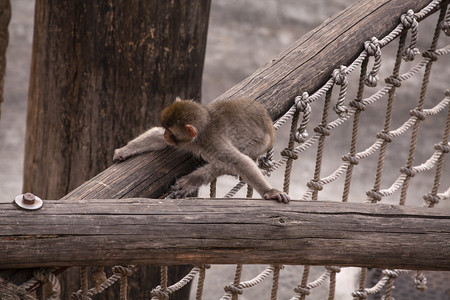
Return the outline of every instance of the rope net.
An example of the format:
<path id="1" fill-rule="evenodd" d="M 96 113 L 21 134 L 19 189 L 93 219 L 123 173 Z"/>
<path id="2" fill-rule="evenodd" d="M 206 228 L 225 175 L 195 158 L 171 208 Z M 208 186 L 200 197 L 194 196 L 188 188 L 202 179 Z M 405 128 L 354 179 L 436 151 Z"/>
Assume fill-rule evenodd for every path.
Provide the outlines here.
<path id="1" fill-rule="evenodd" d="M 432 174 L 431 188 L 423 195 L 423 207 L 433 207 L 450 197 L 450 186 L 440 188 L 444 165 L 445 154 L 450 151 L 449 137 L 450 133 L 450 90 L 442 91 L 441 100 L 429 99 L 426 92 L 430 87 L 432 68 L 436 61 L 450 53 L 450 45 L 441 45 L 444 41 L 439 39 L 443 34 L 450 36 L 450 12 L 445 1 L 435 0 L 419 12 L 408 11 L 401 16 L 398 26 L 384 38 L 373 37 L 364 43 L 364 51 L 348 66 L 341 66 L 334 70 L 328 81 L 312 95 L 305 92 L 295 98 L 295 104 L 273 125 L 277 130 L 290 127 L 287 146 L 278 153 L 273 149 L 258 160 L 263 173 L 268 176 L 284 168 L 284 178 L 283 189 L 295 199 L 306 200 L 315 200 L 331 186 L 335 184 L 329 193 L 335 198 L 336 190 L 342 190 L 341 201 L 346 202 L 351 198 L 365 199 L 367 203 L 375 203 L 383 200 L 405 205 L 408 198 L 408 187 L 422 173 Z M 80 268 L 81 288 L 72 294 L 72 299 L 91 299 L 117 282 L 120 286 L 120 300 L 127 299 L 127 280 L 137 266 L 117 266 L 112 269 L 114 275 L 107 277 L 104 268 L 95 268 L 89 272 L 87 267 Z M 383 299 L 392 299 L 396 277 L 408 273 L 412 274 L 414 286 L 419 290 L 425 290 L 427 281 L 422 271 L 393 270 L 383 270 L 378 281 L 367 286 L 368 269 L 362 268 L 359 272 L 359 285 L 347 298 L 364 299 L 383 291 Z M 243 266 L 237 265 L 232 283 L 224 286 L 221 299 L 238 299 L 246 290 L 271 279 L 270 299 L 277 299 L 283 266 L 270 265 L 252 279 L 242 280 Z M 326 266 L 320 274 L 311 279 L 311 266 L 303 266 L 299 280 L 291 289 L 291 299 L 307 299 L 314 289 L 327 285 L 327 299 L 335 299 L 337 281 L 336 276 L 342 269 L 337 266 Z M 167 266 L 161 267 L 161 283 L 149 293 L 151 299 L 169 299 L 173 293 L 195 279 L 197 283 L 195 298 L 202 299 L 208 265 L 194 267 L 187 275 L 175 284 L 168 286 Z M 34 277 L 16 289 L 24 292 L 37 282 L 51 282 L 53 287 L 48 299 L 59 299 L 59 284 L 51 269 L 35 271 Z M 419 22 L 435 11 L 438 15 L 432 39 L 425 48 L 419 51 Z M 421 126 L 430 126 L 429 118 L 443 119 L 442 131 L 434 130 L 436 142 L 434 146 L 420 143 L 419 134 Z M 339 160 L 330 159 L 326 146 L 334 136 L 337 143 L 344 143 L 349 149 Z M 398 94 L 402 89 L 406 91 L 409 106 L 417 98 L 405 119 L 403 104 L 399 117 L 395 116 Z M 294 169 L 294 163 L 309 152 L 315 154 L 314 165 Z M 352 184 L 359 179 L 358 173 L 374 179 L 363 195 L 357 196 L 361 189 L 360 184 Z M 382 58 L 382 49 L 394 53 L 393 68 L 389 71 Z M 306 171 L 310 171 L 310 180 L 300 188 L 294 183 L 295 191 L 290 184 L 298 178 L 305 178 Z M 406 154 L 401 166 L 394 172 L 385 173 L 386 165 L 397 165 L 401 153 Z M 234 197 L 246 184 L 240 180 L 224 197 Z M 411 79 L 421 77 L 420 89 L 416 96 L 413 91 Z M 361 134 L 374 136 L 376 140 L 365 146 L 360 138 Z M 384 121 L 373 120 L 373 112 L 384 109 Z M 219 188 L 214 180 L 210 187 L 210 197 L 215 198 Z M 396 142 L 404 146 L 400 152 L 394 148 L 395 155 L 389 155 L 389 151 Z M 380 73 L 390 72 L 380 84 Z M 252 197 L 253 191 L 249 186 L 246 192 L 246 197 Z M 428 153 L 424 160 L 415 161 L 424 153 Z M 301 175 L 291 176 L 300 169 Z M 373 132 L 374 128 L 382 128 L 377 132 Z M 353 87 L 350 82 L 358 82 Z M 331 169 L 338 160 L 338 165 Z"/>

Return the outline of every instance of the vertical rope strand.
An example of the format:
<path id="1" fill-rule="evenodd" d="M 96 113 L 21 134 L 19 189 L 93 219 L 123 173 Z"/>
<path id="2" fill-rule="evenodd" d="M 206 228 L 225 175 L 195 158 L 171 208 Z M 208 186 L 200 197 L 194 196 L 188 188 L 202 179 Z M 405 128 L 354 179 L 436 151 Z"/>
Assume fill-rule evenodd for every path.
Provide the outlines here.
<path id="1" fill-rule="evenodd" d="M 83 295 L 87 295 L 88 289 L 89 289 L 88 280 L 88 274 L 87 267 L 80 267 L 80 280 L 81 284 L 80 288 Z"/>
<path id="2" fill-rule="evenodd" d="M 210 198 L 215 198 L 216 196 L 216 191 L 217 179 L 214 179 L 210 184 Z"/>
<path id="3" fill-rule="evenodd" d="M 360 114 L 363 109 L 360 105 L 363 95 L 365 85 L 364 84 L 366 76 L 367 70 L 368 60 L 367 56 L 362 63 L 361 68 L 358 89 L 357 94 L 355 100 L 350 105 L 358 108 L 355 113 L 353 123 L 351 142 L 349 157 L 350 159 L 355 156 L 357 148 L 358 131 L 360 118 Z M 342 199 L 342 202 L 348 202 L 348 200 L 354 164 L 352 162 L 347 168 Z"/>
<path id="4" fill-rule="evenodd" d="M 253 196 L 253 187 L 251 185 L 247 185 L 247 191 L 246 198 L 252 198 Z"/>
<path id="5" fill-rule="evenodd" d="M 422 83 L 418 105 L 414 111 L 420 114 L 423 110 L 424 106 L 426 93 L 428 85 L 432 67 L 433 61 L 437 59 L 435 52 L 441 31 L 441 25 L 446 15 L 447 3 L 441 7 L 438 21 L 435 30 L 432 42 L 428 51 L 426 51 L 423 55 L 430 58 L 430 59 L 426 65 Z M 413 126 L 408 159 L 406 165 L 403 169 L 410 169 L 414 161 L 415 151 L 417 142 L 420 123 L 421 118 L 419 116 Z M 411 175 L 408 174 L 402 186 L 399 205 L 404 205 L 406 201 L 406 197 Z"/>
<path id="6" fill-rule="evenodd" d="M 210 265 L 203 265 L 200 269 L 199 273 L 199 277 L 197 285 L 196 298 L 196 300 L 201 300 L 203 296 L 203 292 L 204 284 L 206 276 L 206 269 L 210 269 Z"/>
<path id="7" fill-rule="evenodd" d="M 243 267 L 243 265 L 242 264 L 238 264 L 237 266 L 236 264 L 236 269 L 234 278 L 233 283 L 233 284 L 235 287 L 239 285 L 241 278 Z M 238 298 L 238 293 L 237 295 L 236 293 L 232 295 L 232 300 L 237 300 Z"/>
<path id="8" fill-rule="evenodd" d="M 326 93 L 321 124 L 314 129 L 314 131 L 321 134 L 319 139 L 316 157 L 315 171 L 314 172 L 313 182 L 310 182 L 310 185 L 314 187 L 315 186 L 312 197 L 313 201 L 318 199 L 318 192 L 322 187 L 317 183 L 319 183 L 321 171 L 325 140 L 326 136 L 329 135 L 329 131 L 326 127 L 328 120 L 328 113 L 330 105 L 332 93 L 332 87 Z"/>
<path id="9" fill-rule="evenodd" d="M 308 279 L 310 271 L 310 267 L 309 265 L 305 265 L 304 268 L 301 282 L 301 286 L 304 290 L 307 287 Z M 300 300 L 305 300 L 307 293 L 302 293 Z"/>
<path id="10" fill-rule="evenodd" d="M 168 267 L 166 266 L 161 266 L 160 271 L 160 272 L 161 290 L 163 291 L 167 290 L 168 282 Z"/>
<path id="11" fill-rule="evenodd" d="M 439 198 L 437 196 L 438 191 L 440 184 L 441 176 L 444 163 L 444 158 L 445 154 L 449 152 L 448 144 L 450 135 L 450 108 L 449 106 L 447 116 L 446 123 L 442 140 L 440 144 L 435 145 L 435 150 L 439 149 L 443 151 L 437 162 L 435 175 L 431 192 L 423 196 L 423 197 L 427 206 L 430 208 L 434 207 L 435 204 L 439 202 Z M 450 89 L 448 89 L 445 94 L 446 96 L 450 98 Z"/>
<path id="12" fill-rule="evenodd" d="M 120 300 L 127 300 L 128 286 L 128 276 L 125 275 L 120 278 Z"/>
<path id="13" fill-rule="evenodd" d="M 295 142 L 295 132 L 297 128 L 300 112 L 298 108 L 297 108 L 291 122 L 290 135 L 287 150 L 289 151 L 284 151 L 286 154 L 291 153 L 294 148 Z M 294 158 L 291 154 L 289 157 L 288 155 L 288 160 L 286 161 L 286 165 L 284 177 L 283 191 L 287 193 L 289 193 L 290 181 L 292 166 Z"/>
<path id="14" fill-rule="evenodd" d="M 274 265 L 273 278 L 273 280 L 271 292 L 271 300 L 276 300 L 277 298 L 279 281 L 280 273 L 280 271 L 283 267 L 279 265 Z"/>
<path id="15" fill-rule="evenodd" d="M 367 193 L 371 201 L 374 202 L 381 200 L 381 197 L 376 197 L 381 185 L 381 181 L 386 153 L 388 143 L 391 141 L 388 134 L 390 129 L 396 88 L 400 86 L 400 82 L 398 80 L 399 73 L 402 60 L 402 57 L 406 43 L 407 31 L 403 31 L 399 39 L 399 42 L 397 50 L 396 59 L 393 70 L 392 75 L 387 79 L 388 83 L 393 84 L 392 88 L 389 92 L 388 97 L 386 112 L 384 126 L 382 132 L 377 135 L 377 137 L 385 139 L 380 148 L 376 171 L 375 178 L 375 182 L 372 190 Z"/>
<path id="16" fill-rule="evenodd" d="M 335 273 L 334 271 L 330 273 L 330 277 L 329 294 L 327 300 L 334 300 L 335 296 L 336 282 L 336 271 Z"/>

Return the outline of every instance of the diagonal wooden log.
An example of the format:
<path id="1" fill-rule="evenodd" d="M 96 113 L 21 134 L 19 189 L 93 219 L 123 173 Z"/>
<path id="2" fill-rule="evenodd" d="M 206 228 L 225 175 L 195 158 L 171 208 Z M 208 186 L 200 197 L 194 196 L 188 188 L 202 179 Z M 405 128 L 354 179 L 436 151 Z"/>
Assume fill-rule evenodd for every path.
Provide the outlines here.
<path id="1" fill-rule="evenodd" d="M 22 210 L 9 203 L 0 204 L 0 268 L 22 268 L 72 265 L 157 264 L 250 264 L 260 263 L 264 264 L 331 265 L 438 270 L 450 270 L 450 213 L 448 209 L 426 209 L 419 207 L 406 207 L 394 205 L 305 201 L 293 201 L 286 205 L 274 201 L 251 199 L 133 199 L 101 199 L 54 201 L 44 201 L 44 206 L 39 210 L 31 212 Z"/>
<path id="2" fill-rule="evenodd" d="M 364 42 L 374 36 L 380 38 L 392 31 L 398 24 L 401 16 L 409 9 L 418 12 L 430 2 L 429 0 L 406 1 L 398 0 L 367 0 L 358 2 L 332 17 L 307 34 L 244 80 L 220 96 L 215 100 L 224 100 L 233 98 L 246 97 L 255 99 L 266 107 L 274 120 L 278 118 L 289 109 L 294 102 L 295 96 L 305 91 L 311 93 L 321 87 L 330 77 L 332 71 L 342 65 L 348 65 L 362 52 Z M 137 196 L 142 197 L 157 198 L 163 195 L 176 178 L 194 170 L 201 163 L 188 155 L 173 150 L 154 153 L 149 153 L 112 166 L 89 181 L 75 189 L 61 199 L 116 198 L 133 197 Z"/>

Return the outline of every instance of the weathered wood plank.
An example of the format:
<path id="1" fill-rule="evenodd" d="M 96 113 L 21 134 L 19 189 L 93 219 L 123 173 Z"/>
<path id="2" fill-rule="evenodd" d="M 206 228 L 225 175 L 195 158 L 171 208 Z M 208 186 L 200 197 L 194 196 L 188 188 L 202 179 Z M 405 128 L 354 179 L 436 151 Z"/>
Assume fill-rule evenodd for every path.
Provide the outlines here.
<path id="1" fill-rule="evenodd" d="M 179 200 L 137 199 L 122 199 L 119 203 L 113 199 L 72 201 L 45 201 L 44 208 L 33 212 L 23 211 L 10 204 L 0 204 L 0 268 L 21 268 L 70 265 L 155 264 L 253 263 L 276 264 L 342 265 L 437 270 L 450 270 L 450 258 L 447 251 L 450 247 L 450 211 L 442 209 L 428 209 L 375 204 L 371 205 L 352 203 L 291 201 L 287 206 L 274 201 L 238 199 L 185 199 Z"/>

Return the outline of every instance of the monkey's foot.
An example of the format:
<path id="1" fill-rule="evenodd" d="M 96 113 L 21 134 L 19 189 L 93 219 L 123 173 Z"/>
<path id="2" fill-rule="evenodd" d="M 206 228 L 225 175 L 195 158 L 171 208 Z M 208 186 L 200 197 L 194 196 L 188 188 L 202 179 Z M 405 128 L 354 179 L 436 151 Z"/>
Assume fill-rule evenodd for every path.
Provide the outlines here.
<path id="1" fill-rule="evenodd" d="M 197 192 L 198 188 L 192 188 L 188 189 L 184 188 L 180 185 L 176 183 L 176 184 L 171 187 L 171 192 L 164 198 L 169 199 L 179 199 L 184 198 L 191 197 L 195 196 L 196 192 Z"/>
<path id="2" fill-rule="evenodd" d="M 265 193 L 263 197 L 266 199 L 271 199 L 276 200 L 280 202 L 287 203 L 291 200 L 290 199 L 289 195 L 284 192 L 279 191 L 275 189 L 272 189 Z"/>

